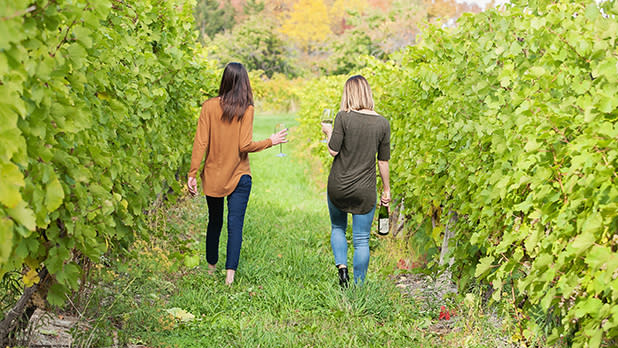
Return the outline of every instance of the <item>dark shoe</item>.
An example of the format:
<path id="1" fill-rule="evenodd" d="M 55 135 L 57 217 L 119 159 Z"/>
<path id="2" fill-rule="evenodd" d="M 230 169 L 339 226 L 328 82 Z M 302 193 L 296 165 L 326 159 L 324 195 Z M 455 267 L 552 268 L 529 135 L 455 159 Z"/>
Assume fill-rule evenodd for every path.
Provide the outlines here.
<path id="1" fill-rule="evenodd" d="M 347 288 L 348 286 L 349 278 L 348 271 L 347 267 L 341 267 L 343 268 L 338 268 L 339 280 L 340 286 L 343 288 Z"/>

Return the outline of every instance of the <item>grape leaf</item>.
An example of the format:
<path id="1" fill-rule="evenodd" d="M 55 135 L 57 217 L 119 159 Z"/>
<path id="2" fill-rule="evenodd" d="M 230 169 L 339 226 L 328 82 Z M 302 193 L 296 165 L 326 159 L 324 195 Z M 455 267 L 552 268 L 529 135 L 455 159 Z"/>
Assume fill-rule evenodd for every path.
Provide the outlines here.
<path id="1" fill-rule="evenodd" d="M 64 192 L 62 186 L 59 181 L 55 173 L 47 184 L 46 188 L 45 205 L 49 213 L 55 210 L 62 204 L 64 197 Z"/>

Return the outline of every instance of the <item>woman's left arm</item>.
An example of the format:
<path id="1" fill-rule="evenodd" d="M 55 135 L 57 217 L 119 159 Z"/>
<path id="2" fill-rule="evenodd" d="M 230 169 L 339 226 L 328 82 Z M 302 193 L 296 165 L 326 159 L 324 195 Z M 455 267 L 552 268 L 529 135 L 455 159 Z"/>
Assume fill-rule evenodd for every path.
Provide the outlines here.
<path id="1" fill-rule="evenodd" d="M 388 205 L 391 200 L 390 190 L 389 173 L 389 161 L 384 161 L 378 160 L 378 167 L 380 176 L 382 180 L 383 187 L 383 191 L 381 197 L 381 201 L 382 205 Z"/>
<path id="2" fill-rule="evenodd" d="M 390 188 L 389 173 L 390 147 L 390 125 L 388 120 L 384 119 L 385 122 L 384 127 L 384 133 L 383 137 L 380 142 L 377 155 L 379 172 L 382 180 L 383 186 L 383 191 L 381 197 L 381 203 L 384 205 L 388 205 L 391 200 Z"/>
<path id="3" fill-rule="evenodd" d="M 210 125 L 209 119 L 206 107 L 206 103 L 204 103 L 201 110 L 197 125 L 192 152 L 190 169 L 188 173 L 188 189 L 191 194 L 197 194 L 197 181 L 196 177 L 207 150 L 209 141 Z"/>

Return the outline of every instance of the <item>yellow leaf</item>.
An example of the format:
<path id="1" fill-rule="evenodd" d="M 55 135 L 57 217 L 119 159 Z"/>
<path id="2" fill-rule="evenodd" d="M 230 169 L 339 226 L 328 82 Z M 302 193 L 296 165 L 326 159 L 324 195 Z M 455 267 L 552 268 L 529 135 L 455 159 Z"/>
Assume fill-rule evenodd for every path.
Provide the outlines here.
<path id="1" fill-rule="evenodd" d="M 183 309 L 176 307 L 168 309 L 165 311 L 174 317 L 174 318 L 184 322 L 187 322 L 192 320 L 196 317 L 194 315 L 188 312 Z"/>
<path id="2" fill-rule="evenodd" d="M 26 287 L 30 287 L 39 282 L 40 280 L 38 273 L 35 269 L 31 268 L 23 277 L 22 280 L 24 284 Z"/>

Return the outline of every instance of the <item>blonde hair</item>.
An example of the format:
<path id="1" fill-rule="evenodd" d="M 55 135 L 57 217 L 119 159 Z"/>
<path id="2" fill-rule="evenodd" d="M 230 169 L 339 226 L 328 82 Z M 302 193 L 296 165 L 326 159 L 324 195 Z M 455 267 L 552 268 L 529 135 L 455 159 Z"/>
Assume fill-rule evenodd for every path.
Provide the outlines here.
<path id="1" fill-rule="evenodd" d="M 341 111 L 346 111 L 366 109 L 370 110 L 374 110 L 374 103 L 370 87 L 366 79 L 360 75 L 356 75 L 349 78 L 344 85 L 341 103 Z"/>

